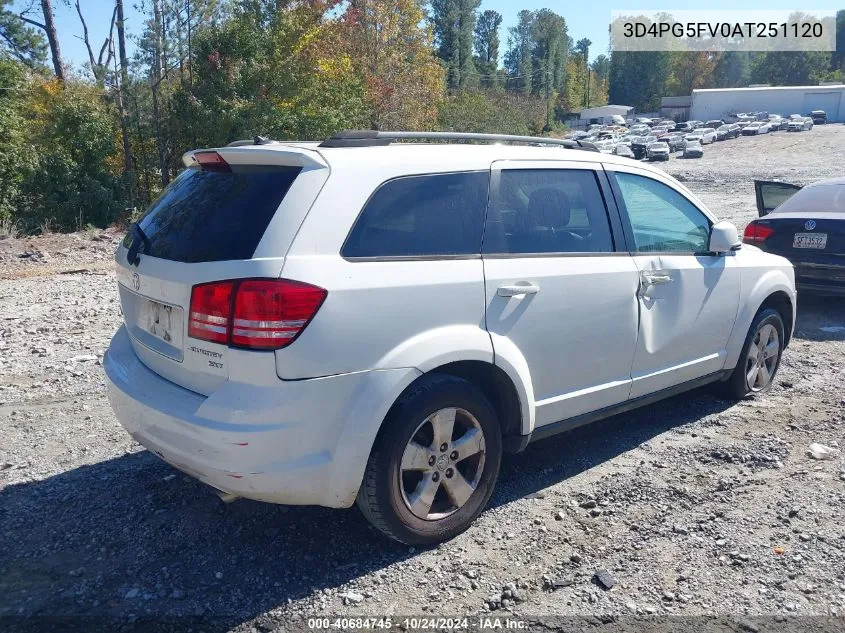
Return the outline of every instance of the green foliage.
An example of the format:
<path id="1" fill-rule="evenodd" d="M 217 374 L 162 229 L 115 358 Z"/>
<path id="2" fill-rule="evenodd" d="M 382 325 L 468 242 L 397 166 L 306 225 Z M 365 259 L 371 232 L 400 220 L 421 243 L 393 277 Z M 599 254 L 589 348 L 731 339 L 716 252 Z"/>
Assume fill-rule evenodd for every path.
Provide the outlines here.
<path id="1" fill-rule="evenodd" d="M 768 83 L 774 85 L 799 85 L 814 84 L 824 77 L 829 70 L 831 57 L 830 53 L 817 51 L 809 52 L 799 51 L 801 52 L 770 52 L 759 55 L 752 65 L 751 74 L 754 83 Z"/>
<path id="2" fill-rule="evenodd" d="M 46 59 L 47 46 L 42 34 L 22 21 L 15 11 L 11 10 L 12 0 L 0 0 L 0 57 L 12 57 L 33 68 L 41 66 Z"/>
<path id="3" fill-rule="evenodd" d="M 656 111 L 659 107 L 661 97 L 666 94 L 666 83 L 670 75 L 671 53 L 652 51 L 634 51 L 630 52 L 613 52 L 611 56 L 609 79 L 609 99 L 611 103 L 634 106 L 638 111 Z"/>
<path id="4" fill-rule="evenodd" d="M 498 31 L 502 22 L 502 15 L 493 10 L 486 10 L 478 16 L 474 32 L 475 40 L 474 45 L 476 56 L 476 66 L 482 76 L 480 83 L 482 87 L 495 87 L 499 84 L 497 75 L 500 43 Z"/>
<path id="5" fill-rule="evenodd" d="M 447 87 L 452 90 L 478 86 L 478 74 L 473 58 L 473 36 L 476 23 L 476 12 L 480 4 L 480 0 L 431 0 L 431 14 L 438 57 L 442 60 L 446 69 L 446 79 Z"/>
<path id="6" fill-rule="evenodd" d="M 90 86 L 72 83 L 63 86 L 54 81 L 38 85 L 32 83 L 33 91 L 26 105 L 28 151 L 34 151 L 29 164 L 24 168 L 14 218 L 26 229 L 32 229 L 48 218 L 59 230 L 76 230 L 90 223 L 103 226 L 113 221 L 122 210 L 121 201 L 123 194 L 116 158 L 117 123 L 115 113 L 100 91 Z"/>
<path id="7" fill-rule="evenodd" d="M 541 133 L 545 123 L 546 111 L 546 100 L 533 97 L 525 97 L 510 93 L 481 92 L 463 91 L 449 97 L 442 102 L 440 109 L 439 124 L 440 128 L 447 131 L 531 135 Z"/>
<path id="8" fill-rule="evenodd" d="M 10 222 L 20 195 L 20 188 L 25 168 L 30 158 L 26 145 L 26 122 L 23 115 L 24 101 L 26 94 L 27 85 L 24 67 L 20 64 L 9 59 L 0 58 L 0 85 L 6 89 L 0 91 L 0 166 L 0 221 Z"/>

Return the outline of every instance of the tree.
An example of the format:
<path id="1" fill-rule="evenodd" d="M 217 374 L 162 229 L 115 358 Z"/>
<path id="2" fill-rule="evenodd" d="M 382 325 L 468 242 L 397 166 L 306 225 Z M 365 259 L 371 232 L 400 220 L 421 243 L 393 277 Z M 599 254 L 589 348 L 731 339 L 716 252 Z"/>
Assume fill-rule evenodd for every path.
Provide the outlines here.
<path id="1" fill-rule="evenodd" d="M 519 92 L 530 93 L 532 89 L 533 69 L 533 61 L 532 54 L 534 45 L 533 28 L 535 17 L 533 12 L 524 9 L 519 12 L 517 25 L 509 28 L 508 47 L 504 60 L 506 70 L 508 74 L 508 88 Z"/>
<path id="2" fill-rule="evenodd" d="M 30 4 L 26 9 L 16 14 L 3 7 L 11 3 L 0 1 L 0 35 L 4 35 L 5 29 L 2 24 L 14 17 L 23 24 L 19 28 L 9 27 L 9 33 L 16 34 L 19 42 L 22 36 L 24 42 L 31 41 L 29 33 L 30 29 L 23 26 L 35 27 L 43 31 L 46 36 L 49 46 L 55 74 L 60 81 L 65 81 L 65 72 L 61 54 L 61 50 L 52 5 L 52 0 L 40 0 L 42 18 L 42 22 L 30 17 L 34 10 L 34 4 Z M 6 40 L 6 44 L 13 46 L 10 41 Z"/>
<path id="3" fill-rule="evenodd" d="M 713 77 L 714 69 L 717 62 L 716 56 L 711 52 L 693 51 L 671 52 L 670 67 L 670 76 L 666 84 L 667 92 L 673 96 L 691 95 L 693 89 L 710 87 L 714 84 Z"/>
<path id="4" fill-rule="evenodd" d="M 815 51 L 776 51 L 762 54 L 756 59 L 751 68 L 751 76 L 754 83 L 766 83 L 774 85 L 801 85 L 817 83 L 820 79 L 824 78 L 829 70 L 831 57 L 830 53 Z"/>
<path id="5" fill-rule="evenodd" d="M 358 67 L 363 77 L 370 114 L 370 125 L 375 129 L 401 128 L 422 130 L 431 129 L 436 123 L 438 105 L 443 95 L 444 79 L 442 69 L 434 54 L 432 28 L 423 25 L 424 12 L 418 0 L 367 0 L 357 5 L 351 4 L 349 17 L 354 25 L 352 60 Z"/>
<path id="6" fill-rule="evenodd" d="M 671 53 L 660 51 L 615 51 L 611 53 L 609 80 L 609 99 L 611 103 L 634 106 L 640 112 L 658 111 L 660 104 L 660 98 L 666 93 L 666 84 L 670 69 Z"/>
<path id="7" fill-rule="evenodd" d="M 845 10 L 839 10 L 836 15 L 836 49 L 831 56 L 831 70 L 835 71 L 838 70 L 845 72 Z"/>
<path id="8" fill-rule="evenodd" d="M 82 11 L 79 0 L 75 0 L 75 7 L 83 29 L 83 43 L 85 44 L 89 59 L 89 63 L 96 82 L 101 86 L 104 85 L 106 77 L 109 73 L 114 51 L 113 44 L 113 38 L 117 12 L 117 6 L 113 9 L 110 24 L 109 33 L 99 50 L 99 55 L 95 58 L 89 36 L 88 26 Z"/>
<path id="9" fill-rule="evenodd" d="M 735 87 L 742 87 L 748 84 L 750 79 L 751 53 L 744 51 L 728 51 L 720 54 L 715 64 L 712 75 L 712 87 L 716 88 Z"/>
<path id="10" fill-rule="evenodd" d="M 476 83 L 477 73 L 472 56 L 473 46 L 473 33 L 476 21 L 476 12 L 481 0 L 431 0 L 432 20 L 434 36 L 437 47 L 437 54 L 443 61 L 447 71 L 446 82 L 449 89 L 465 88 Z"/>
<path id="11" fill-rule="evenodd" d="M 10 10 L 11 0 L 0 0 L 0 56 L 9 55 L 32 68 L 40 66 L 46 59 L 47 46 L 41 33 L 33 28 L 31 22 L 24 21 L 21 17 Z"/>
<path id="12" fill-rule="evenodd" d="M 590 102 L 590 91 L 591 75 L 589 67 L 589 48 L 593 42 L 587 38 L 582 38 L 576 43 L 575 50 L 580 58 L 580 62 L 583 66 L 586 80 L 586 84 L 583 103 L 584 107 L 588 107 Z"/>
<path id="13" fill-rule="evenodd" d="M 489 87 L 495 86 L 497 82 L 497 75 L 500 40 L 498 31 L 502 22 L 502 15 L 493 10 L 486 10 L 478 16 L 474 32 L 475 39 L 474 44 L 477 59 L 476 66 L 482 75 L 481 80 L 482 86 Z"/>

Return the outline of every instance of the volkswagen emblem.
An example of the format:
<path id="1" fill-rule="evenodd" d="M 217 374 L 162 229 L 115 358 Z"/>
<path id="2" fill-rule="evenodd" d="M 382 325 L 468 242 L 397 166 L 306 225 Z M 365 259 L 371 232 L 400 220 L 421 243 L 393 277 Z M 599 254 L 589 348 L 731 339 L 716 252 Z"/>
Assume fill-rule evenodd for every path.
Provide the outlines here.
<path id="1" fill-rule="evenodd" d="M 814 220 L 807 220 L 804 225 L 804 228 L 809 231 L 814 230 L 816 227 L 816 221 Z"/>
<path id="2" fill-rule="evenodd" d="M 140 289 L 140 278 L 138 274 L 139 273 L 133 273 L 132 281 L 134 289 L 137 291 Z"/>

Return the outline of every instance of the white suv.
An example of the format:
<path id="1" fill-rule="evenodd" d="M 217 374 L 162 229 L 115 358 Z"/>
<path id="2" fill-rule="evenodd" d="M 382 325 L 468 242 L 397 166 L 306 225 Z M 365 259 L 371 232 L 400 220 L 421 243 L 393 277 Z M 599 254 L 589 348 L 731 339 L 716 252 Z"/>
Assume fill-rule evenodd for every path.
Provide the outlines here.
<path id="1" fill-rule="evenodd" d="M 769 388 L 792 332 L 796 302 L 792 264 L 739 241 L 734 225 L 717 221 L 687 189 L 661 171 L 635 161 L 570 146 L 533 146 L 550 140 L 466 135 L 472 140 L 523 141 L 529 145 L 391 142 L 438 134 L 344 133 L 321 144 L 257 142 L 185 154 L 186 168 L 134 227 L 116 253 L 118 285 L 125 323 L 113 338 L 104 362 L 115 416 L 134 438 L 165 461 L 232 497 L 343 508 L 357 502 L 364 515 L 387 535 L 409 544 L 435 543 L 462 532 L 484 508 L 494 488 L 503 451 L 519 451 L 532 441 L 714 381 L 736 398 Z"/>

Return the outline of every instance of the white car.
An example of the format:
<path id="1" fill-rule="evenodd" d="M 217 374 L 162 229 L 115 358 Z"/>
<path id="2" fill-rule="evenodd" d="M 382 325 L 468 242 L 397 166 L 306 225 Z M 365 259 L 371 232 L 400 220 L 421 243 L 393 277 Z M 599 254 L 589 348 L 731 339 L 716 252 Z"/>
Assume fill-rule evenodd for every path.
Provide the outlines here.
<path id="1" fill-rule="evenodd" d="M 696 142 L 702 144 L 713 143 L 717 138 L 716 130 L 713 128 L 698 128 L 685 135 L 685 140 L 689 142 Z"/>
<path id="2" fill-rule="evenodd" d="M 344 133 L 323 142 L 246 142 L 184 155 L 185 169 L 133 227 L 116 252 L 117 285 L 124 319 L 104 358 L 108 397 L 119 421 L 136 440 L 166 462 L 217 489 L 223 497 L 344 508 L 356 503 L 379 531 L 407 544 L 432 544 L 464 531 L 485 507 L 493 491 L 504 451 L 519 451 L 535 440 L 712 382 L 736 399 L 770 387 L 794 327 L 796 299 L 792 264 L 741 242 L 733 224 L 718 221 L 689 190 L 661 170 L 626 158 L 578 149 L 575 142 L 499 135 L 368 132 Z M 429 138 L 457 143 L 391 143 Z"/>
<path id="3" fill-rule="evenodd" d="M 764 122 L 760 121 L 755 121 L 744 126 L 741 131 L 741 135 L 758 135 L 768 133 L 770 130 L 770 125 L 768 121 Z"/>

